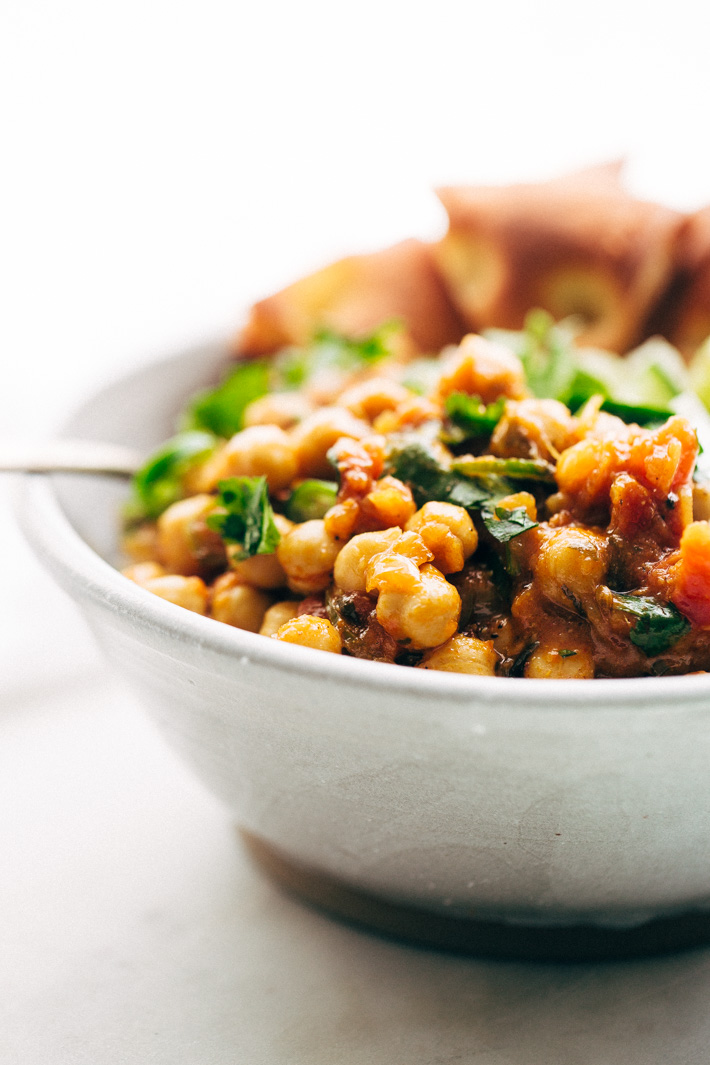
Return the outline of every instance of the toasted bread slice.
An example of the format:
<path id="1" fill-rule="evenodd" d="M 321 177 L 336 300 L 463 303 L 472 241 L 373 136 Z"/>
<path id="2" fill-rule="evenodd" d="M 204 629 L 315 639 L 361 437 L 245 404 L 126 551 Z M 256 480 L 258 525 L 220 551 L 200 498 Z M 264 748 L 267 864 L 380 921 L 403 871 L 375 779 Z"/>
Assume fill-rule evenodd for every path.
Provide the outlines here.
<path id="1" fill-rule="evenodd" d="M 348 257 L 323 268 L 254 305 L 247 322 L 234 342 L 237 353 L 253 355 L 270 353 L 286 345 L 306 343 L 318 328 L 327 327 L 352 336 L 363 335 L 389 320 L 399 317 L 405 323 L 414 352 L 438 352 L 445 344 L 458 342 L 466 330 L 450 299 L 434 265 L 430 247 L 419 240 L 410 239 L 379 252 Z"/>
<path id="2" fill-rule="evenodd" d="M 674 277 L 658 313 L 654 318 L 655 330 L 663 334 L 689 359 L 704 340 L 710 337 L 710 205 L 690 216 L 681 233 L 678 244 Z"/>
<path id="3" fill-rule="evenodd" d="M 619 164 L 610 164 L 544 183 L 497 187 L 455 187 L 438 190 L 449 217 L 449 232 L 435 248 L 436 258 L 452 297 L 471 330 L 489 327 L 520 328 L 530 307 L 543 307 L 558 319 L 573 315 L 582 319 L 580 342 L 624 353 L 640 339 L 650 309 L 666 286 L 672 269 L 674 245 L 685 216 L 659 205 L 636 200 L 625 192 L 619 181 Z"/>

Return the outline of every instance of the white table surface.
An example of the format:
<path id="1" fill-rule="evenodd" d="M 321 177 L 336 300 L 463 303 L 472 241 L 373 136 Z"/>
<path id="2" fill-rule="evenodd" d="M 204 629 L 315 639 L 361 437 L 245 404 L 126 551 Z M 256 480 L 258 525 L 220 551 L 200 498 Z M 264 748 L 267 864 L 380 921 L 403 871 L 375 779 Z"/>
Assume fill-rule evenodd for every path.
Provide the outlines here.
<path id="1" fill-rule="evenodd" d="M 710 7 L 685 0 L 668 5 L 600 0 L 596 3 L 414 4 L 405 0 L 363 0 L 358 4 L 160 0 L 7 0 L 0 9 L 0 293 L 0 434 L 45 435 L 99 382 L 133 365 L 234 326 L 241 305 L 338 254 L 441 231 L 442 215 L 429 189 L 438 183 L 526 180 L 626 153 L 634 190 L 691 209 L 710 199 L 710 158 L 706 144 Z M 710 951 L 634 964 L 564 967 L 484 963 L 408 949 L 342 927 L 285 897 L 245 861 L 228 816 L 168 752 L 132 700 L 110 677 L 77 613 L 31 557 L 13 523 L 6 486 L 0 484 L 0 1064 L 5 1065 L 386 1065 L 693 1065 L 710 1061 Z"/>

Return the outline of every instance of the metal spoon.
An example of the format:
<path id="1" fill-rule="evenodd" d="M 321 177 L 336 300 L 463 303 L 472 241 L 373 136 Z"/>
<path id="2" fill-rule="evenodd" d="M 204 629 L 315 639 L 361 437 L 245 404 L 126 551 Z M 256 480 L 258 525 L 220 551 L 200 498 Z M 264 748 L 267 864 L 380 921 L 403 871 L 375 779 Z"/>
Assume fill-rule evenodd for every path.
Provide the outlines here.
<path id="1" fill-rule="evenodd" d="M 57 439 L 44 442 L 15 440 L 0 440 L 0 472 L 48 473 L 53 472 L 102 474 L 123 477 L 131 477 L 144 462 L 144 456 L 132 449 L 123 446 L 84 440 Z"/>

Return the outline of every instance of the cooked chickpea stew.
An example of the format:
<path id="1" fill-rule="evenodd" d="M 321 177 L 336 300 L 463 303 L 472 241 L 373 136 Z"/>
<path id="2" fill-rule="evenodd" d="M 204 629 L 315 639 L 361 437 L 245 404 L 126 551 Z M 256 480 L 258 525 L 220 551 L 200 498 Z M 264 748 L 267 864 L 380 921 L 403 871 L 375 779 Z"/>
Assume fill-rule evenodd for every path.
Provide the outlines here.
<path id="1" fill-rule="evenodd" d="M 126 577 L 166 600 L 238 628 L 323 651 L 418 668 L 480 675 L 574 678 L 656 675 L 710 670 L 710 521 L 710 492 L 698 456 L 698 423 L 707 417 L 696 396 L 690 399 L 690 419 L 679 413 L 687 397 L 656 348 L 630 356 L 636 381 L 623 392 L 618 358 L 575 354 L 569 334 L 538 312 L 522 334 L 469 335 L 435 359 L 412 358 L 393 324 L 360 341 L 321 332 L 307 347 L 238 363 L 222 384 L 196 398 L 183 418 L 183 431 L 154 455 L 137 477 L 125 520 Z"/>

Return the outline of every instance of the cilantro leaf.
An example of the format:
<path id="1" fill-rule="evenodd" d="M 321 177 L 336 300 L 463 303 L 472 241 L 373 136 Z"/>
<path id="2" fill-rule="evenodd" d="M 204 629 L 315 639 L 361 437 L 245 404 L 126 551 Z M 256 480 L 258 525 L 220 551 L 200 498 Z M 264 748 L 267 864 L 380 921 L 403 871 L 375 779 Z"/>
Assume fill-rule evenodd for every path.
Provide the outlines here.
<path id="1" fill-rule="evenodd" d="M 386 464 L 386 471 L 410 486 L 418 508 L 428 501 L 441 501 L 453 503 L 468 510 L 478 510 L 486 502 L 509 493 L 511 489 L 499 478 L 482 478 L 474 481 L 444 467 L 428 445 L 420 439 L 408 440 L 405 436 L 400 443 L 396 443 L 390 450 Z"/>
<path id="2" fill-rule="evenodd" d="M 512 539 L 531 529 L 537 527 L 539 523 L 531 520 L 524 506 L 509 509 L 500 506 L 490 507 L 483 507 L 481 513 L 484 524 L 493 537 L 501 543 L 507 543 Z"/>
<path id="3" fill-rule="evenodd" d="M 652 597 L 615 593 L 613 597 L 614 604 L 620 609 L 638 619 L 629 634 L 631 640 L 646 656 L 651 657 L 662 654 L 690 629 L 690 623 L 677 609 L 673 604 L 660 601 Z"/>
<path id="4" fill-rule="evenodd" d="M 217 504 L 223 510 L 207 517 L 207 525 L 218 533 L 226 542 L 240 544 L 241 550 L 239 557 L 243 559 L 259 554 L 273 554 L 280 541 L 280 534 L 275 524 L 273 512 L 269 501 L 266 478 L 262 477 L 234 477 L 219 482 Z"/>
<path id="5" fill-rule="evenodd" d="M 314 519 L 320 519 L 336 502 L 338 487 L 336 483 L 324 480 L 310 479 L 304 481 L 294 489 L 285 505 L 285 515 L 289 520 L 299 523 Z"/>
<path id="6" fill-rule="evenodd" d="M 133 477 L 133 499 L 126 508 L 127 521 L 155 520 L 169 506 L 182 497 L 182 479 L 192 465 L 209 454 L 215 448 L 217 441 L 213 434 L 197 431 L 181 433 L 165 442 Z"/>
<path id="7" fill-rule="evenodd" d="M 287 349 L 278 356 L 275 363 L 275 373 L 282 386 L 289 389 L 300 388 L 316 374 L 334 370 L 346 372 L 356 371 L 375 364 L 393 353 L 393 342 L 403 329 L 402 323 L 397 319 L 383 324 L 370 334 L 360 338 L 349 337 L 325 328 L 315 333 L 311 342 L 304 347 Z"/>
<path id="8" fill-rule="evenodd" d="M 503 415 L 505 407 L 505 397 L 501 398 L 485 406 L 479 397 L 460 392 L 453 392 L 445 400 L 445 411 L 454 428 L 448 435 L 449 442 L 459 443 L 466 439 L 490 436 Z"/>
<path id="9" fill-rule="evenodd" d="M 662 424 L 673 414 L 664 404 L 679 392 L 664 362 L 674 363 L 668 352 L 659 350 L 648 342 L 625 360 L 610 353 L 575 349 L 573 331 L 555 320 L 546 312 L 537 308 L 527 315 L 523 331 L 518 333 L 499 330 L 490 331 L 491 336 L 510 347 L 521 358 L 530 390 L 538 398 L 554 398 L 576 411 L 594 395 L 602 396 L 601 409 L 617 416 L 626 422 L 645 426 Z M 629 377 L 635 383 L 629 386 Z"/>
<path id="10" fill-rule="evenodd" d="M 537 398 L 555 398 L 566 404 L 574 392 L 575 380 L 578 371 L 573 351 L 571 334 L 556 325 L 554 319 L 545 311 L 539 309 L 529 312 L 526 318 L 519 354 L 524 367 L 529 388 Z"/>
<path id="11" fill-rule="evenodd" d="M 192 401 L 186 413 L 185 422 L 187 428 L 192 429 L 208 430 L 220 437 L 229 438 L 243 428 L 243 413 L 249 404 L 270 391 L 270 363 L 263 358 L 241 361 L 216 388 L 199 393 Z"/>

